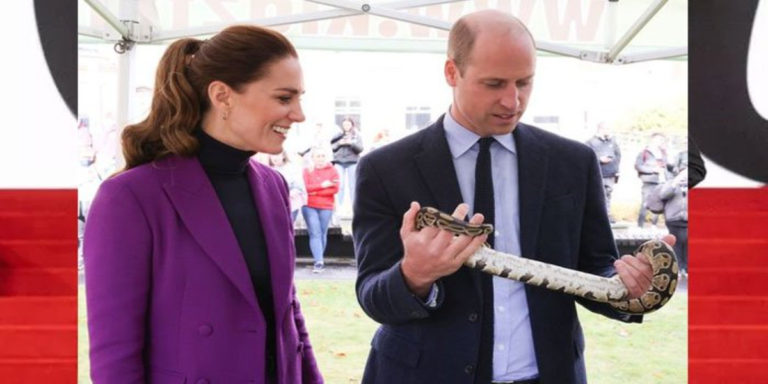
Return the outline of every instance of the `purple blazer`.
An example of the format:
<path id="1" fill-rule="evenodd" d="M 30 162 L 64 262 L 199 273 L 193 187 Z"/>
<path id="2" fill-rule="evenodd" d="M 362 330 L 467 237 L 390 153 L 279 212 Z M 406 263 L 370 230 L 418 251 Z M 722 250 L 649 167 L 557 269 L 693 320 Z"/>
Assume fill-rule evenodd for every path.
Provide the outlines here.
<path id="1" fill-rule="evenodd" d="M 266 323 L 259 307 L 244 259 L 224 210 L 198 159 L 172 156 L 128 171 L 104 181 L 93 201 L 85 229 L 84 250 L 88 323 L 90 335 L 90 359 L 92 380 L 95 384 L 142 383 L 263 383 L 265 374 Z M 266 239 L 274 300 L 278 383 L 322 383 L 296 296 L 293 281 L 295 253 L 287 187 L 278 172 L 252 161 L 248 175 Z"/>

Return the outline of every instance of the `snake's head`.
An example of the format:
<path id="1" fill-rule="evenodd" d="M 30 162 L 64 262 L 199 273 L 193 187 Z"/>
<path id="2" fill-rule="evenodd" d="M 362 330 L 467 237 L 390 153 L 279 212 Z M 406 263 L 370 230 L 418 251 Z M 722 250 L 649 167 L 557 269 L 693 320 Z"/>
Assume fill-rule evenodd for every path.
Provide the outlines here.
<path id="1" fill-rule="evenodd" d="M 421 229 L 427 226 L 436 227 L 448 231 L 457 235 L 465 235 L 476 236 L 493 233 L 493 224 L 472 224 L 466 221 L 454 217 L 449 214 L 432 207 L 425 206 L 420 209 L 416 216 L 416 229 Z"/>

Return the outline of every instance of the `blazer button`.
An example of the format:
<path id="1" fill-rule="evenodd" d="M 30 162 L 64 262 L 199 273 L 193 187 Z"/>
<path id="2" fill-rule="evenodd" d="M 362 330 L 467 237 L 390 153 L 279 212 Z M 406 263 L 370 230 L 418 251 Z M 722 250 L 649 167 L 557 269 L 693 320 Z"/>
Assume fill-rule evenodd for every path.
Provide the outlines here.
<path id="1" fill-rule="evenodd" d="M 470 374 L 474 371 L 474 366 L 470 364 L 469 364 L 465 366 L 464 371 L 465 373 Z"/>
<path id="2" fill-rule="evenodd" d="M 201 336 L 205 337 L 209 336 L 213 333 L 213 329 L 211 325 L 206 324 L 198 327 L 198 334 Z"/>
<path id="3" fill-rule="evenodd" d="M 476 312 L 473 312 L 469 314 L 468 319 L 471 322 L 475 322 L 478 320 L 479 316 Z"/>
<path id="4" fill-rule="evenodd" d="M 210 384 L 210 381 L 206 379 L 202 378 L 202 379 L 197 380 L 196 383 L 197 384 Z"/>

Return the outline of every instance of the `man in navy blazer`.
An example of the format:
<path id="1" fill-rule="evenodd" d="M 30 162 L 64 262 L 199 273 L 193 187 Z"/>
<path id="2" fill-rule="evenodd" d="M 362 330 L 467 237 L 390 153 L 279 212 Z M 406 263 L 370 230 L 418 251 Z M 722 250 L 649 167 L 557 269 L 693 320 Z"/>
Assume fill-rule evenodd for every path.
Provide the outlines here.
<path id="1" fill-rule="evenodd" d="M 413 223 L 419 205 L 432 206 L 464 219 L 474 198 L 474 173 L 479 137 L 494 137 L 491 148 L 497 250 L 607 277 L 618 273 L 635 298 L 650 287 L 651 268 L 647 260 L 626 255 L 619 260 L 605 208 L 600 170 L 594 152 L 586 146 L 519 122 L 530 95 L 535 67 L 535 46 L 529 32 L 517 19 L 497 11 L 482 11 L 462 17 L 451 30 L 445 72 L 446 80 L 453 89 L 453 102 L 448 113 L 423 130 L 373 152 L 360 160 L 353 224 L 356 257 L 358 261 L 357 298 L 366 313 L 382 325 L 374 336 L 362 383 L 529 383 L 552 384 L 587 383 L 583 358 L 584 342 L 573 297 L 487 275 L 461 265 L 486 237 L 470 238 L 431 228 L 415 231 Z M 620 314 L 607 305 L 579 300 L 588 309 L 622 321 L 639 322 L 641 317 Z M 484 217 L 476 213 L 470 221 L 480 223 Z"/>

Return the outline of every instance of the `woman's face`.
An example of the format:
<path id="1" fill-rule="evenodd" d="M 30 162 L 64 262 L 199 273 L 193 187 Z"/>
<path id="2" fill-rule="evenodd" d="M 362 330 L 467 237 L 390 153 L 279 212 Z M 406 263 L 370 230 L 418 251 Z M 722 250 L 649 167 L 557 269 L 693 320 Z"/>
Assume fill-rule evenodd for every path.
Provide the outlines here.
<path id="1" fill-rule="evenodd" d="M 353 126 L 352 122 L 348 120 L 344 120 L 342 123 L 342 127 L 344 130 L 345 131 L 350 131 L 353 127 Z"/>
<path id="2" fill-rule="evenodd" d="M 312 159 L 315 166 L 315 167 L 319 168 L 324 167 L 327 163 L 327 159 L 325 154 L 321 152 L 314 152 L 312 155 Z"/>
<path id="3" fill-rule="evenodd" d="M 304 92 L 302 71 L 297 59 L 289 56 L 268 65 L 266 75 L 258 80 L 248 83 L 238 92 L 232 92 L 230 100 L 230 107 L 224 130 L 225 139 L 220 140 L 238 149 L 273 154 L 280 153 L 287 134 L 293 123 L 305 121 L 300 102 L 300 95 Z"/>

